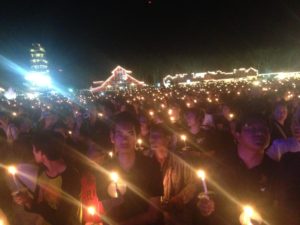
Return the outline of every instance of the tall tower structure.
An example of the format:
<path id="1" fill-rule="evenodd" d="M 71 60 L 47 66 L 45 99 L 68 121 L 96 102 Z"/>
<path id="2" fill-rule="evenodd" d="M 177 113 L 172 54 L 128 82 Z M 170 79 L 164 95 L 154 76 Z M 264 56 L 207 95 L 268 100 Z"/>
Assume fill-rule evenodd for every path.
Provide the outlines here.
<path id="1" fill-rule="evenodd" d="M 48 62 L 46 59 L 46 52 L 44 48 L 38 43 L 34 43 L 33 45 L 32 43 L 32 47 L 30 50 L 31 58 L 30 63 L 31 61 L 31 71 L 46 75 L 49 75 Z"/>
<path id="2" fill-rule="evenodd" d="M 46 88 L 50 88 L 51 86 L 51 78 L 49 73 L 48 62 L 46 59 L 46 53 L 45 49 L 40 45 L 42 44 L 35 43 L 31 45 L 33 46 L 30 50 L 30 54 L 31 58 L 30 63 L 31 70 L 30 71 L 25 77 L 25 79 L 31 83 L 33 87 Z"/>

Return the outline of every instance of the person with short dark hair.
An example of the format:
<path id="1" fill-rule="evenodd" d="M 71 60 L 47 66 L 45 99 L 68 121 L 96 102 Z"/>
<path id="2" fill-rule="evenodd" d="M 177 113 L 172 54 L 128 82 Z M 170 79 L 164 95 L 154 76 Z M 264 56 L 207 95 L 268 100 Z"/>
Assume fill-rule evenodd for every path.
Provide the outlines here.
<path id="1" fill-rule="evenodd" d="M 52 131 L 41 131 L 33 136 L 33 152 L 35 160 L 37 163 L 42 165 L 45 169 L 41 169 L 39 173 L 36 190 L 32 199 L 27 192 L 23 192 L 13 198 L 17 203 L 24 206 L 26 210 L 40 214 L 48 222 L 53 225 L 78 224 L 79 222 L 77 213 L 78 213 L 80 186 L 79 174 L 74 168 L 67 166 L 63 158 L 64 140 L 60 134 Z"/>
<path id="2" fill-rule="evenodd" d="M 290 152 L 300 152 L 300 106 L 295 112 L 292 119 L 291 125 L 292 137 L 290 137 L 286 139 L 281 139 L 275 140 L 272 144 L 267 150 L 267 155 L 274 160 L 279 161 L 281 160 L 281 158 L 285 153 Z"/>
<path id="3" fill-rule="evenodd" d="M 275 105 L 274 110 L 272 115 L 271 124 L 271 145 L 273 141 L 277 139 L 287 139 L 288 137 L 289 131 L 286 126 L 285 122 L 287 118 L 288 114 L 288 109 L 286 103 L 282 102 L 280 102 Z"/>
<path id="4" fill-rule="evenodd" d="M 180 157 L 173 152 L 170 151 L 170 145 L 172 134 L 169 129 L 162 124 L 151 125 L 150 132 L 150 148 L 153 153 L 153 157 L 160 165 L 163 177 L 164 194 L 162 197 L 162 204 L 164 211 L 164 216 L 165 224 L 171 225 L 172 224 L 196 224 L 197 215 L 199 214 L 196 207 L 197 197 L 200 188 L 198 184 L 196 176 L 191 167 Z M 214 202 L 210 200 L 205 202 L 199 202 L 201 215 L 208 216 L 214 211 Z"/>
<path id="5" fill-rule="evenodd" d="M 272 218 L 276 220 L 274 215 L 276 195 L 276 187 L 278 164 L 272 160 L 265 154 L 265 150 L 269 144 L 270 140 L 270 130 L 268 120 L 259 114 L 251 114 L 241 117 L 237 124 L 235 138 L 236 136 L 237 146 L 235 151 L 227 152 L 216 175 L 219 182 L 224 189 L 231 194 L 233 194 L 238 201 L 243 204 L 249 204 L 256 208 L 259 213 L 266 219 Z M 234 224 L 238 223 L 237 219 L 240 212 L 237 205 L 228 199 L 223 199 L 223 203 L 219 204 L 221 212 L 227 214 L 226 218 L 226 222 L 230 221 L 230 224 Z M 231 207 L 225 206 L 229 203 L 233 205 Z"/>
<path id="6" fill-rule="evenodd" d="M 110 223 L 109 221 L 119 224 L 127 225 L 157 224 L 160 218 L 159 208 L 160 198 L 163 194 L 162 181 L 159 166 L 155 161 L 142 155 L 135 151 L 135 148 L 139 131 L 139 124 L 136 118 L 128 112 L 121 112 L 114 117 L 113 120 L 111 132 L 111 140 L 114 146 L 116 157 L 104 165 L 105 170 L 109 173 L 99 173 L 97 181 L 98 196 L 102 200 L 106 213 L 106 222 Z M 116 185 L 117 195 L 118 198 L 111 194 L 110 189 L 111 186 L 115 187 L 110 178 L 110 172 L 117 172 L 121 180 L 125 182 L 126 186 L 126 191 L 121 193 L 119 190 L 119 185 Z"/>

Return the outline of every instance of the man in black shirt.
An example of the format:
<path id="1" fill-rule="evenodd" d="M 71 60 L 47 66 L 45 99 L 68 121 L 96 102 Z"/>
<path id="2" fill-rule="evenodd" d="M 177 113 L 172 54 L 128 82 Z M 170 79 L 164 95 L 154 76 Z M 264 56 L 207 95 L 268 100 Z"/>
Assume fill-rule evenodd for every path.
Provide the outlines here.
<path id="1" fill-rule="evenodd" d="M 257 114 L 246 116 L 239 121 L 236 128 L 237 150 L 228 153 L 223 159 L 221 167 L 218 171 L 219 172 L 217 180 L 222 183 L 222 187 L 226 190 L 241 204 L 249 204 L 255 207 L 262 216 L 269 222 L 268 220 L 276 221 L 274 212 L 275 208 L 275 184 L 278 171 L 278 165 L 267 156 L 264 151 L 268 145 L 270 140 L 270 132 L 269 127 L 265 119 Z M 232 220 L 230 224 L 238 224 L 238 214 L 241 209 L 232 210 L 234 207 L 230 207 L 231 212 L 227 211 L 232 216 L 227 216 L 227 222 Z M 226 209 L 226 205 L 230 203 L 229 199 L 225 200 L 222 205 L 220 206 L 221 210 Z"/>
<path id="2" fill-rule="evenodd" d="M 102 202 L 107 213 L 104 219 L 108 223 L 128 224 L 129 225 L 156 224 L 160 217 L 159 208 L 160 202 L 160 198 L 163 194 L 162 180 L 159 165 L 151 159 L 136 153 L 135 149 L 139 123 L 129 112 L 123 112 L 115 116 L 111 134 L 111 139 L 115 149 L 116 154 L 116 158 L 107 163 L 104 167 L 107 173 L 102 173 L 98 175 L 97 183 L 98 195 Z M 110 180 L 110 173 L 117 172 L 121 181 L 126 184 L 126 188 L 125 192 L 121 190 L 121 185 Z M 116 194 L 111 194 L 111 187 L 115 187 L 118 191 L 118 198 L 114 198 Z"/>

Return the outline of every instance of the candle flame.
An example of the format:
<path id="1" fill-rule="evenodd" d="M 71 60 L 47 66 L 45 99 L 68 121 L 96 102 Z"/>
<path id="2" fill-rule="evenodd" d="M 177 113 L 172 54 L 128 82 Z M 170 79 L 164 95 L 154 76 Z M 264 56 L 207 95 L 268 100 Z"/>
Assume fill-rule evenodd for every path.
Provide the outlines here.
<path id="1" fill-rule="evenodd" d="M 9 166 L 8 165 L 7 170 L 11 175 L 15 175 L 17 172 L 17 168 L 14 166 Z"/>
<path id="2" fill-rule="evenodd" d="M 243 207 L 244 212 L 247 217 L 252 218 L 254 214 L 254 211 L 252 207 L 248 205 L 247 205 Z"/>
<path id="3" fill-rule="evenodd" d="M 139 145 L 142 144 L 142 139 L 138 139 L 137 141 Z"/>
<path id="4" fill-rule="evenodd" d="M 89 206 L 87 209 L 88 214 L 93 216 L 94 215 L 96 214 L 96 210 L 94 206 Z"/>
<path id="5" fill-rule="evenodd" d="M 116 183 L 118 182 L 119 178 L 119 176 L 116 172 L 112 172 L 111 175 L 111 180 Z"/>
<path id="6" fill-rule="evenodd" d="M 206 175 L 204 170 L 198 170 L 197 172 L 197 176 L 203 180 L 205 180 L 206 176 Z"/>
<path id="7" fill-rule="evenodd" d="M 184 135 L 184 134 L 180 136 L 182 141 L 186 141 L 187 138 L 186 135 Z"/>

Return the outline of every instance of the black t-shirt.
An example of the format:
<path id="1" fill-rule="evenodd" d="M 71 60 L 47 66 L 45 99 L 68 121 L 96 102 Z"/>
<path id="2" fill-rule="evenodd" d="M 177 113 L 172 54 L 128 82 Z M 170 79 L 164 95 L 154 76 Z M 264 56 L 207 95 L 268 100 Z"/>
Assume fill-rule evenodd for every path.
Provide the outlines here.
<path id="1" fill-rule="evenodd" d="M 124 195 L 124 202 L 107 212 L 107 217 L 111 219 L 116 222 L 124 221 L 147 211 L 149 206 L 149 204 L 145 201 L 152 197 L 163 196 L 163 190 L 162 177 L 160 169 L 159 164 L 153 160 L 140 154 L 136 153 L 136 157 L 134 165 L 129 172 L 124 171 L 120 166 L 117 159 L 111 161 L 107 163 L 104 167 L 109 173 L 113 171 L 118 173 L 121 180 L 125 181 L 126 185 L 126 191 Z M 106 201 L 113 198 L 109 195 L 108 190 L 109 187 L 112 183 L 109 174 L 104 173 L 98 174 L 97 181 L 97 192 L 98 196 L 101 201 Z"/>
<path id="2" fill-rule="evenodd" d="M 271 127 L 271 137 L 270 146 L 274 140 L 279 139 L 285 139 L 290 136 L 290 134 L 289 129 L 285 126 L 283 126 L 276 121 L 277 120 L 272 120 Z"/>
<path id="3" fill-rule="evenodd" d="M 299 224 L 300 218 L 300 191 L 299 193 L 300 187 L 300 152 L 296 152 L 294 153 L 290 152 L 283 155 L 280 164 L 280 172 L 278 197 L 280 208 L 283 212 L 282 214 L 284 221 L 290 221 L 290 223 L 287 222 L 286 224 Z"/>
<path id="4" fill-rule="evenodd" d="M 276 198 L 276 186 L 278 175 L 279 164 L 265 155 L 261 164 L 253 168 L 249 169 L 239 157 L 237 151 L 233 151 L 231 155 L 230 153 L 223 161 L 221 165 L 219 165 L 216 179 L 219 185 L 241 204 L 249 204 L 254 206 L 262 214 L 263 218 L 271 218 L 274 211 L 274 202 Z M 238 224 L 238 214 L 241 213 L 236 205 L 228 199 L 222 197 L 220 207 L 226 210 L 227 217 L 232 220 L 232 224 Z M 228 207 L 229 204 L 233 207 Z M 228 209 L 232 210 L 230 213 Z"/>

